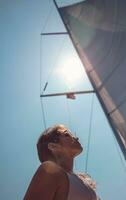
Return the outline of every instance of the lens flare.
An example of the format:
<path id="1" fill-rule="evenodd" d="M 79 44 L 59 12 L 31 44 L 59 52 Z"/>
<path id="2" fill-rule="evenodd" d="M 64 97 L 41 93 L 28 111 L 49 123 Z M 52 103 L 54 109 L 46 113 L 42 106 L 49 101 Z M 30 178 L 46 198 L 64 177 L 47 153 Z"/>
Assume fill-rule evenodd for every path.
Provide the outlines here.
<path id="1" fill-rule="evenodd" d="M 85 72 L 83 67 L 79 59 L 77 59 L 72 57 L 67 59 L 60 65 L 60 66 L 57 70 L 59 76 L 68 84 L 69 84 L 70 87 L 74 86 L 76 84 L 80 83 L 80 80 L 81 82 L 84 78 L 84 76 Z"/>

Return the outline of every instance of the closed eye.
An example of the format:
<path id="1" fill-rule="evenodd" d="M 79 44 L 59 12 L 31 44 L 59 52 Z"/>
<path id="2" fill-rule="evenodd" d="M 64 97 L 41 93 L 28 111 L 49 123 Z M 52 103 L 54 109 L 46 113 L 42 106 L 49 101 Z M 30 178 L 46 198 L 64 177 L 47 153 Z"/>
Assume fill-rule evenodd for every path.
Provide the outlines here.
<path id="1" fill-rule="evenodd" d="M 68 130 L 66 130 L 63 132 L 66 137 L 70 137 L 71 136 L 68 132 Z"/>
<path id="2" fill-rule="evenodd" d="M 65 135 L 66 137 L 70 137 L 70 136 L 67 132 Z"/>

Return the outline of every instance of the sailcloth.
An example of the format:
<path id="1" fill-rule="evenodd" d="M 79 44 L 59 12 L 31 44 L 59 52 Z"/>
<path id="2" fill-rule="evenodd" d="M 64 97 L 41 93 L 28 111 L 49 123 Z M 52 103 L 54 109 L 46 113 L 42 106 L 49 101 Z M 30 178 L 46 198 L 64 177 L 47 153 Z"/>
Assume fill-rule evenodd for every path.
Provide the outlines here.
<path id="1" fill-rule="evenodd" d="M 59 11 L 67 29 L 69 34 L 85 68 L 87 73 L 106 114 L 113 129 L 120 145 L 126 158 L 126 1 L 122 0 L 88 0 L 69 6 L 59 8 Z"/>

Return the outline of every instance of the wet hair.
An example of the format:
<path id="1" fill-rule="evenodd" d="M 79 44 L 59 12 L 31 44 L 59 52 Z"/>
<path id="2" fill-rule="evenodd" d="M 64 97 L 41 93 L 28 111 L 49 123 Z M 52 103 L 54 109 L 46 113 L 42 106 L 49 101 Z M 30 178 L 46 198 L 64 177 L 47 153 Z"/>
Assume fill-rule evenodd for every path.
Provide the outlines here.
<path id="1" fill-rule="evenodd" d="M 40 136 L 37 143 L 37 150 L 39 159 L 41 163 L 50 159 L 50 158 L 54 158 L 53 154 L 49 148 L 48 149 L 48 145 L 50 142 L 54 143 L 58 143 L 59 141 L 59 136 L 61 135 L 60 131 L 57 130 L 60 129 L 64 129 L 65 127 L 66 126 L 62 125 L 58 124 L 60 125 L 55 125 L 52 127 L 50 127 L 43 132 Z"/>

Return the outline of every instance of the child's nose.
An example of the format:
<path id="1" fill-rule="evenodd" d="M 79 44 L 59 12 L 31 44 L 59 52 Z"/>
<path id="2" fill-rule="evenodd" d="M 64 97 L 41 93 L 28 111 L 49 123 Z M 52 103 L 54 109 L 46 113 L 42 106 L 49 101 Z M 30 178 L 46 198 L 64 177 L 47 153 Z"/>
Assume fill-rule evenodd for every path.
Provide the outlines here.
<path id="1" fill-rule="evenodd" d="M 78 141 L 80 139 L 77 137 L 73 137 L 73 139 Z"/>

